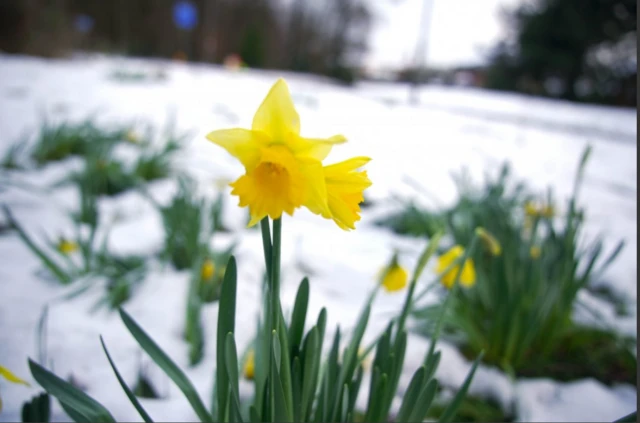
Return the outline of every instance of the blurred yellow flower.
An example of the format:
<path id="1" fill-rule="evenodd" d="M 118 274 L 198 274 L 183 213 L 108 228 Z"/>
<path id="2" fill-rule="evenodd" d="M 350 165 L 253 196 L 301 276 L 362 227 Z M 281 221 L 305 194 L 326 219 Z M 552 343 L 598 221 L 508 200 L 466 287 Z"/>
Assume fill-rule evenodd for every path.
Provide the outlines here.
<path id="1" fill-rule="evenodd" d="M 408 275 L 405 269 L 398 264 L 397 255 L 394 255 L 390 263 L 384 271 L 382 276 L 381 283 L 385 290 L 389 292 L 395 292 L 403 289 L 407 285 Z"/>
<path id="2" fill-rule="evenodd" d="M 464 249 L 460 245 L 455 245 L 439 258 L 437 269 L 438 274 L 442 273 L 458 259 L 464 255 Z M 474 264 L 472 259 L 468 258 L 463 265 L 459 281 L 463 286 L 470 287 L 474 285 L 476 281 L 476 274 Z M 458 264 L 442 276 L 441 281 L 444 286 L 449 289 L 453 287 L 460 266 Z"/>
<path id="3" fill-rule="evenodd" d="M 215 271 L 215 267 L 214 263 L 211 259 L 207 258 L 203 263 L 201 267 L 201 279 L 205 281 L 206 281 L 210 280 L 213 276 Z"/>
<path id="4" fill-rule="evenodd" d="M 548 219 L 552 218 L 556 215 L 554 206 L 550 204 L 538 205 L 531 201 L 527 201 L 524 206 L 525 214 L 530 217 L 540 217 Z"/>
<path id="5" fill-rule="evenodd" d="M 477 227 L 476 232 L 480 238 L 483 242 L 486 248 L 490 251 L 492 255 L 497 256 L 501 255 L 502 250 L 500 244 L 496 238 L 490 233 L 482 227 Z"/>
<path id="6" fill-rule="evenodd" d="M 21 384 L 27 386 L 31 386 L 27 382 L 18 377 L 14 374 L 8 369 L 6 367 L 0 366 L 0 376 L 1 376 L 8 381 L 15 384 Z M 2 405 L 3 407 L 1 396 L 0 398 L 0 413 L 2 410 Z"/>
<path id="7" fill-rule="evenodd" d="M 138 144 L 140 142 L 140 138 L 136 131 L 132 129 L 126 132 L 125 136 L 125 140 L 129 142 L 134 144 Z"/>
<path id="8" fill-rule="evenodd" d="M 539 258 L 541 254 L 541 250 L 540 247 L 536 246 L 532 246 L 530 249 L 530 254 L 531 258 L 535 260 Z"/>
<path id="9" fill-rule="evenodd" d="M 244 366 L 243 372 L 245 379 L 251 380 L 254 378 L 255 366 L 255 353 L 253 349 L 251 349 L 247 354 L 247 355 Z"/>
<path id="10" fill-rule="evenodd" d="M 370 356 L 371 355 L 363 356 L 365 350 L 362 346 L 358 350 L 358 356 L 360 357 L 362 366 L 364 371 L 366 371 L 370 369 L 372 360 Z"/>
<path id="11" fill-rule="evenodd" d="M 14 374 L 8 369 L 5 367 L 0 365 L 0 376 L 1 376 L 8 381 L 15 384 L 21 384 L 26 386 L 30 386 L 29 383 L 20 378 Z"/>
<path id="12" fill-rule="evenodd" d="M 240 207 L 248 206 L 251 219 L 248 226 L 253 226 L 267 216 L 277 220 L 284 212 L 292 216 L 295 209 L 304 206 L 314 213 L 334 220 L 342 229 L 353 228 L 353 224 L 358 218 L 359 204 L 362 192 L 370 183 L 365 172 L 355 172 L 356 168 L 365 164 L 368 159 L 357 158 L 323 168 L 322 163 L 334 145 L 347 142 L 343 136 L 337 135 L 324 139 L 305 138 L 300 135 L 300 122 L 286 83 L 283 79 L 279 79 L 273 86 L 255 114 L 251 130 L 238 128 L 213 131 L 207 135 L 208 139 L 225 149 L 242 163 L 246 173 L 230 185 L 233 189 L 231 193 L 238 196 Z"/>
<path id="13" fill-rule="evenodd" d="M 64 238 L 61 238 L 56 247 L 58 251 L 65 255 L 69 255 L 78 250 L 79 247 L 78 247 L 77 243 L 68 240 Z"/>

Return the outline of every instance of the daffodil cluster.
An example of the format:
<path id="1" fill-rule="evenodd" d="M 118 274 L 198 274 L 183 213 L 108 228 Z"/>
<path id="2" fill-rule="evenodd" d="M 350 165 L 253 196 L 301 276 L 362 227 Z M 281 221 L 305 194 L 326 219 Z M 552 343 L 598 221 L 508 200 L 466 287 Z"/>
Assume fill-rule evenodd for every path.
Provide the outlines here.
<path id="1" fill-rule="evenodd" d="M 307 138 L 300 135 L 300 120 L 292 100 L 286 82 L 280 78 L 270 90 L 254 116 L 251 129 L 236 128 L 213 131 L 206 136 L 209 140 L 222 147 L 241 162 L 245 169 L 245 174 L 229 185 L 233 188 L 231 193 L 239 197 L 239 206 L 249 208 L 251 219 L 248 226 L 253 226 L 267 216 L 273 219 L 279 219 L 284 212 L 292 216 L 296 209 L 304 206 L 312 212 L 328 219 L 333 219 L 339 227 L 345 230 L 355 229 L 355 222 L 360 219 L 360 203 L 364 200 L 363 191 L 372 184 L 365 171 L 358 170 L 371 159 L 364 157 L 357 157 L 335 164 L 324 166 L 322 161 L 327 157 L 334 145 L 346 142 L 345 136 L 337 135 L 325 139 Z"/>

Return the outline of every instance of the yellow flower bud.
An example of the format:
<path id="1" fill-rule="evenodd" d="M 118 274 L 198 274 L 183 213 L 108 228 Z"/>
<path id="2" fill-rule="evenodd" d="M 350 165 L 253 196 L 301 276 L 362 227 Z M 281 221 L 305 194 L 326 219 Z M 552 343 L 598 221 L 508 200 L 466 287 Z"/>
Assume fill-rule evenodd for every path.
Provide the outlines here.
<path id="1" fill-rule="evenodd" d="M 252 349 L 248 352 L 244 366 L 243 372 L 245 379 L 250 380 L 254 379 L 255 365 L 255 353 L 253 349 Z"/>
<path id="2" fill-rule="evenodd" d="M 476 232 L 480 238 L 483 242 L 486 248 L 490 251 L 492 255 L 497 256 L 501 255 L 501 245 L 494 236 L 483 228 L 479 226 L 476 230 Z"/>
<path id="3" fill-rule="evenodd" d="M 78 246 L 75 242 L 67 240 L 63 238 L 58 242 L 57 248 L 58 251 L 65 255 L 69 255 L 78 250 Z"/>
<path id="4" fill-rule="evenodd" d="M 202 280 L 206 281 L 210 280 L 213 276 L 215 271 L 215 267 L 214 263 L 210 258 L 206 259 L 202 265 L 201 270 L 201 276 Z"/>
<path id="5" fill-rule="evenodd" d="M 398 264 L 397 255 L 394 255 L 390 263 L 387 267 L 383 272 L 382 279 L 381 283 L 387 292 L 395 292 L 403 289 L 407 285 L 408 275 L 405 269 Z"/>
<path id="6" fill-rule="evenodd" d="M 539 258 L 541 254 L 541 250 L 540 247 L 536 246 L 532 246 L 530 249 L 530 254 L 531 258 L 535 260 Z"/>

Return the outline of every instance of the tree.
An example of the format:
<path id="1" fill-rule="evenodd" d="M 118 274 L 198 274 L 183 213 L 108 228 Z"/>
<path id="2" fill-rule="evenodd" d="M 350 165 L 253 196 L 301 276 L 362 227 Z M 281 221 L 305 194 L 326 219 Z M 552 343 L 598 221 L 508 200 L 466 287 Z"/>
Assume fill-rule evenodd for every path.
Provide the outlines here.
<path id="1" fill-rule="evenodd" d="M 508 52 L 504 44 L 495 51 L 491 59 L 493 76 L 502 75 L 507 78 L 515 77 L 517 84 L 524 80 L 529 80 L 538 85 L 543 85 L 550 78 L 555 78 L 561 82 L 559 97 L 570 100 L 578 100 L 581 95 L 577 90 L 580 81 L 591 78 L 597 67 L 602 74 L 603 63 L 593 60 L 594 50 L 611 49 L 631 34 L 635 40 L 637 7 L 635 0 L 538 0 L 533 3 L 526 3 L 507 14 L 508 23 L 514 34 L 514 52 Z M 493 86 L 498 86 L 497 78 L 489 78 Z M 514 86 L 513 82 L 506 84 L 503 80 L 502 86 Z M 635 76 L 635 68 L 630 70 Z"/>

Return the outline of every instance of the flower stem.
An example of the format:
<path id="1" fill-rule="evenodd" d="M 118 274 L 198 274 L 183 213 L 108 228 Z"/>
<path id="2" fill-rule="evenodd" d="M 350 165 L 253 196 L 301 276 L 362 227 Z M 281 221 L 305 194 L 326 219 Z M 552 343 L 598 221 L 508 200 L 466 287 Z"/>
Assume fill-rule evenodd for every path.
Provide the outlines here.
<path id="1" fill-rule="evenodd" d="M 271 269 L 272 251 L 271 237 L 269 223 L 269 218 L 265 217 L 260 221 L 262 233 L 263 249 L 265 261 L 267 277 L 269 281 L 271 278 Z"/>
<path id="2" fill-rule="evenodd" d="M 279 329 L 280 305 L 279 299 L 280 283 L 280 270 L 281 248 L 281 232 L 282 222 L 281 217 L 277 219 L 273 220 L 273 235 L 271 253 L 270 286 L 271 301 L 272 325 L 270 329 L 278 331 Z"/>

